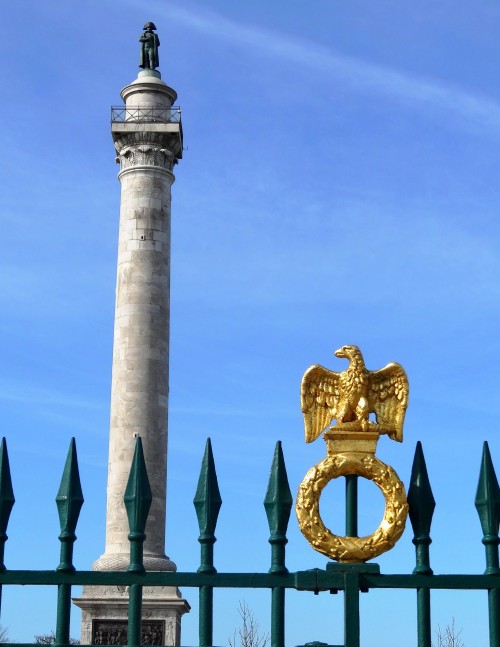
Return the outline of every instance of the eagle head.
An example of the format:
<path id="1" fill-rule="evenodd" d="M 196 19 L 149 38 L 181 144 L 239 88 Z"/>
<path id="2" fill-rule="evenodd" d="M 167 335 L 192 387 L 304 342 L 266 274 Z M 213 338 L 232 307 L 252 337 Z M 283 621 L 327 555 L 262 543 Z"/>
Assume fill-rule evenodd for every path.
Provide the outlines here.
<path id="1" fill-rule="evenodd" d="M 339 358 L 343 358 L 347 359 L 351 361 L 360 357 L 362 357 L 361 352 L 357 346 L 351 345 L 345 345 L 335 351 L 334 355 Z"/>

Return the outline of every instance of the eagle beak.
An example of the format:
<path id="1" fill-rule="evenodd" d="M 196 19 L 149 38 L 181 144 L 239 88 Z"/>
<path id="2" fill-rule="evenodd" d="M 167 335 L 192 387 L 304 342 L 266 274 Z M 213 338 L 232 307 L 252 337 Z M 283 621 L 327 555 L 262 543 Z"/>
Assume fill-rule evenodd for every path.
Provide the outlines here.
<path id="1" fill-rule="evenodd" d="M 339 358 L 346 358 L 346 355 L 344 349 L 342 348 L 344 347 L 340 348 L 334 352 L 334 355 Z"/>

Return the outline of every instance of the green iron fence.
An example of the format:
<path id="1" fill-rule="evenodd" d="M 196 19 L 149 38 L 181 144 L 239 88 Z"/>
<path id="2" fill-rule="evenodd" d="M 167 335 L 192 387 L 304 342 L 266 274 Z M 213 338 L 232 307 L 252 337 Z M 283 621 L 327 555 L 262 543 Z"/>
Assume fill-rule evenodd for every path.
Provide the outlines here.
<path id="1" fill-rule="evenodd" d="M 3 586 L 12 585 L 53 585 L 57 590 L 56 645 L 69 645 L 71 588 L 77 585 L 129 585 L 128 628 L 128 646 L 138 647 L 141 643 L 142 586 L 172 586 L 199 588 L 199 646 L 206 647 L 213 645 L 213 588 L 266 589 L 271 590 L 271 647 L 285 647 L 285 590 L 344 592 L 344 645 L 331 647 L 360 647 L 359 596 L 371 589 L 414 589 L 416 593 L 418 647 L 431 647 L 431 589 L 463 590 L 484 590 L 488 601 L 490 647 L 500 647 L 500 574 L 498 550 L 499 543 L 500 491 L 487 443 L 484 444 L 479 480 L 475 502 L 482 527 L 486 556 L 486 571 L 481 575 L 434 575 L 430 565 L 430 529 L 435 505 L 421 444 L 417 444 L 408 493 L 417 563 L 411 574 L 382 574 L 377 564 L 330 564 L 324 569 L 289 572 L 285 561 L 286 535 L 292 501 L 281 444 L 277 442 L 264 504 L 270 528 L 271 562 L 269 571 L 260 573 L 217 573 L 214 564 L 215 532 L 221 501 L 210 440 L 207 441 L 194 503 L 200 530 L 201 561 L 197 572 L 146 572 L 143 565 L 144 530 L 152 498 L 140 438 L 138 438 L 124 499 L 130 526 L 130 563 L 128 571 L 112 572 L 76 571 L 73 564 L 73 547 L 77 522 L 83 502 L 75 443 L 72 438 L 56 502 L 60 521 L 60 565 L 53 571 L 9 570 L 4 565 L 4 553 L 9 516 L 15 502 L 5 439 L 0 444 L 0 606 Z M 357 476 L 346 476 L 346 535 L 357 536 Z"/>

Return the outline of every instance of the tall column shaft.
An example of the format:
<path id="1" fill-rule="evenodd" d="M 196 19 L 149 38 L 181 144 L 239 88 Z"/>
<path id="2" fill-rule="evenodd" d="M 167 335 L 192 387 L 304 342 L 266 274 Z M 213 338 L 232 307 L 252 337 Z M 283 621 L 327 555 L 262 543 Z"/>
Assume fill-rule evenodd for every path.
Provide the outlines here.
<path id="1" fill-rule="evenodd" d="M 121 203 L 113 358 L 107 511 L 106 524 L 106 555 L 129 553 L 128 522 L 123 504 L 123 498 L 134 450 L 134 437 L 141 435 L 153 496 L 153 500 L 146 530 L 145 555 L 164 556 L 165 536 L 167 432 L 168 416 L 168 399 L 170 248 L 170 188 L 174 178 L 171 172 L 165 169 L 128 167 L 119 173 L 121 184 Z"/>
<path id="2" fill-rule="evenodd" d="M 165 557 L 165 533 L 169 368 L 169 334 L 171 186 L 174 180 L 172 169 L 182 151 L 180 122 L 172 122 L 172 104 L 176 97 L 175 92 L 156 76 L 140 76 L 122 91 L 125 104 L 120 121 L 113 125 L 113 135 L 120 165 L 121 198 L 113 356 L 105 553 L 94 566 L 99 569 L 122 568 L 128 564 L 129 547 L 127 518 L 123 500 L 137 435 L 141 435 L 153 497 L 153 501 L 146 528 L 145 565 L 151 570 L 171 570 L 176 566 Z"/>

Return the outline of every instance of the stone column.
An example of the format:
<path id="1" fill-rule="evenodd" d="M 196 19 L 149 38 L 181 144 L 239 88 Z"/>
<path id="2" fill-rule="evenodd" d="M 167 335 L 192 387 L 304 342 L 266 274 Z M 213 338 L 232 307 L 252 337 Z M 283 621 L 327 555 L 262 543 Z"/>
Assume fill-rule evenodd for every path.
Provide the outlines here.
<path id="1" fill-rule="evenodd" d="M 136 436 L 141 435 L 153 496 L 153 501 L 148 521 L 144 548 L 146 569 L 171 570 L 176 567 L 165 557 L 166 472 L 168 407 L 171 186 L 174 180 L 172 169 L 179 153 L 179 133 L 166 130 L 169 126 L 180 124 L 154 123 L 154 118 L 168 112 L 177 94 L 159 79 L 153 76 L 141 77 L 120 93 L 126 104 L 125 122 L 113 124 L 113 136 L 120 166 L 121 200 L 114 337 L 105 553 L 96 564 L 96 568 L 124 568 L 129 562 L 128 519 L 122 502 L 132 460 Z"/>
<path id="2" fill-rule="evenodd" d="M 175 570 L 175 565 L 165 554 L 166 476 L 169 373 L 170 259 L 171 187 L 174 180 L 173 168 L 182 155 L 182 130 L 179 110 L 171 108 L 178 95 L 164 83 L 156 70 L 143 70 L 134 82 L 120 92 L 126 106 L 113 112 L 112 133 L 120 169 L 121 198 L 113 357 L 105 553 L 93 564 L 94 570 L 124 570 L 129 564 L 128 520 L 123 500 L 137 436 L 141 436 L 153 499 L 147 524 L 144 548 L 144 563 L 147 570 L 162 571 Z M 82 597 L 74 602 L 82 608 L 82 643 L 95 643 L 99 631 L 123 631 L 126 614 L 127 592 L 118 588 L 86 587 Z M 163 622 L 163 645 L 180 644 L 180 616 L 190 608 L 175 587 L 144 589 L 144 617 L 153 623 L 151 633 L 157 636 Z"/>

